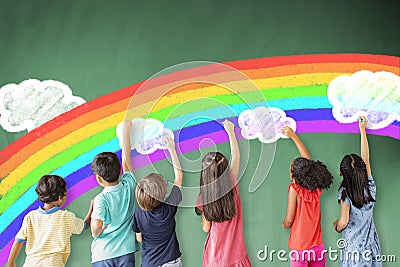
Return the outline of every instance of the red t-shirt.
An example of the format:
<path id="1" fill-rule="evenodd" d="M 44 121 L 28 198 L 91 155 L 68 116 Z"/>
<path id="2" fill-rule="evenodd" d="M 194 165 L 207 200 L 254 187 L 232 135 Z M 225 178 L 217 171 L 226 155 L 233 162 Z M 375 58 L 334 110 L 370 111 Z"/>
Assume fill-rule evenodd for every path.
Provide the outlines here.
<path id="1" fill-rule="evenodd" d="M 319 188 L 314 191 L 311 191 L 297 184 L 290 184 L 288 191 L 292 187 L 297 192 L 298 196 L 295 217 L 290 233 L 288 247 L 293 250 L 304 250 L 322 244 L 321 216 L 320 205 L 320 197 L 323 191 Z"/>

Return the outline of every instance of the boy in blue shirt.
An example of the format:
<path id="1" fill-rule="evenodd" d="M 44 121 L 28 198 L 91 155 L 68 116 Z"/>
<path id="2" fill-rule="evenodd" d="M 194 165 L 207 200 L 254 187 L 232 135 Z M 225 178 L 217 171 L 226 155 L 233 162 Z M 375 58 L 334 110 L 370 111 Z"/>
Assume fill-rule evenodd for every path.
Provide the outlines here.
<path id="1" fill-rule="evenodd" d="M 136 189 L 136 198 L 140 208 L 135 209 L 133 230 L 136 232 L 137 240 L 142 243 L 142 267 L 166 266 L 170 267 L 175 266 L 177 267 L 182 266 L 180 258 L 181 254 L 175 230 L 175 217 L 178 206 L 182 199 L 182 196 L 180 188 L 182 183 L 182 172 L 179 160 L 176 153 L 173 140 L 167 137 L 166 145 L 171 156 L 174 169 L 175 179 L 173 188 L 169 196 L 165 200 L 167 182 L 160 174 L 152 173 L 140 180 Z"/>
<path id="2" fill-rule="evenodd" d="M 91 231 L 94 238 L 92 242 L 92 267 L 130 267 L 135 266 L 135 260 L 134 253 L 139 249 L 135 239 L 135 234 L 132 229 L 133 225 L 133 211 L 135 207 L 135 193 L 136 181 L 133 175 L 130 156 L 131 152 L 130 137 L 129 133 L 132 126 L 130 121 L 124 121 L 123 137 L 122 160 L 123 174 L 119 182 L 121 170 L 120 162 L 116 154 L 109 152 L 104 152 L 97 155 L 94 159 L 91 165 L 92 170 L 96 177 L 98 184 L 104 188 L 102 192 L 95 197 L 91 219 Z"/>

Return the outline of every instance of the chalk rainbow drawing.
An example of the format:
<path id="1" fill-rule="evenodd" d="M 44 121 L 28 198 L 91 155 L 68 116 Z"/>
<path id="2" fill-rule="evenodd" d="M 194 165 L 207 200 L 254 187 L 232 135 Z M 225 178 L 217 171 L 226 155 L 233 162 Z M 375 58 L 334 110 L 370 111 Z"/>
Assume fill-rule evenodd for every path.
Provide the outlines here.
<path id="1" fill-rule="evenodd" d="M 0 151 L 0 196 L 0 266 L 5 264 L 15 235 L 19 228 L 25 215 L 31 210 L 37 208 L 39 204 L 34 188 L 39 177 L 44 174 L 53 173 L 65 177 L 69 192 L 67 205 L 98 185 L 90 170 L 90 162 L 97 153 L 104 151 L 114 151 L 121 156 L 118 140 L 115 135 L 117 124 L 124 119 L 125 110 L 132 96 L 143 83 L 138 83 L 93 100 L 71 110 L 38 127 Z M 361 54 L 322 54 L 265 58 L 228 62 L 226 64 L 241 71 L 253 80 L 262 91 L 270 106 L 282 109 L 287 115 L 296 121 L 298 133 L 316 133 L 320 132 L 339 133 L 357 133 L 358 129 L 356 123 L 344 127 L 332 116 L 332 106 L 328 99 L 327 92 L 329 83 L 336 77 L 343 75 L 349 75 L 361 70 L 392 72 L 398 76 L 400 71 L 400 58 L 392 56 Z M 205 92 L 209 84 L 183 86 L 171 92 L 164 104 L 155 108 L 151 114 L 141 114 L 141 116 L 158 119 L 175 133 L 180 132 L 175 138 L 182 154 L 197 150 L 199 141 L 205 138 L 211 138 L 216 144 L 229 141 L 220 126 L 206 121 L 194 123 L 182 129 L 175 128 L 181 118 L 188 114 L 182 114 L 172 119 L 164 120 L 174 106 Z M 222 103 L 239 113 L 246 109 L 237 97 L 214 89 L 209 97 L 218 99 Z M 164 153 L 160 149 L 150 155 L 142 155 L 132 152 L 133 164 L 138 168 L 164 159 Z M 400 139 L 400 123 L 395 121 L 384 129 L 368 130 L 369 134 L 384 136 Z M 188 112 L 192 117 L 205 112 L 210 112 L 210 108 L 193 102 Z M 213 75 L 213 67 L 204 68 L 185 70 L 193 76 Z M 142 102 L 135 103 L 138 112 L 155 93 L 156 87 L 143 93 Z M 167 84 L 177 78 L 178 73 L 171 73 L 157 78 L 159 85 Z M 228 116 L 223 112 L 218 112 L 219 119 L 223 120 Z M 253 94 L 244 88 L 242 94 Z M 218 111 L 219 106 L 213 106 L 213 112 Z M 238 139 L 243 139 L 239 131 L 237 131 Z M 231 119 L 237 124 L 237 117 Z"/>

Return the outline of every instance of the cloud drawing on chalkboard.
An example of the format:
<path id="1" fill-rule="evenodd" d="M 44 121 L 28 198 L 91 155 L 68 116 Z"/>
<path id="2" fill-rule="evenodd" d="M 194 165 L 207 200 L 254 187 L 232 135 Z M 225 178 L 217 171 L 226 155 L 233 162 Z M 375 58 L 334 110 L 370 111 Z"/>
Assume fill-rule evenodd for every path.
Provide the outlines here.
<path id="1" fill-rule="evenodd" d="M 342 123 L 351 123 L 356 122 L 359 116 L 366 116 L 369 121 L 367 128 L 372 129 L 380 129 L 388 126 L 395 121 L 400 121 L 400 77 L 394 73 L 382 71 L 373 73 L 367 70 L 363 70 L 350 75 L 342 75 L 337 77 L 330 82 L 328 89 L 328 98 L 333 107 L 332 112 L 335 119 Z"/>
<path id="2" fill-rule="evenodd" d="M 70 110 L 86 102 L 83 98 L 77 96 L 73 96 L 70 88 L 65 84 L 59 81 L 51 80 L 40 81 L 36 79 L 29 79 L 17 84 L 13 83 L 7 84 L 0 88 L 0 124 L 6 131 L 10 132 L 31 131 L 41 125 L 65 112 Z"/>
<path id="3" fill-rule="evenodd" d="M 154 152 L 158 149 L 166 149 L 163 142 L 164 137 L 168 136 L 174 140 L 174 134 L 170 129 L 164 128 L 164 125 L 160 121 L 151 118 L 147 119 L 140 118 L 132 119 L 132 127 L 130 133 L 130 137 L 131 149 L 136 149 L 137 152 L 141 154 L 150 154 Z M 122 149 L 123 143 L 123 122 L 118 124 L 116 131 L 116 135 L 119 140 L 119 144 Z"/>
<path id="4" fill-rule="evenodd" d="M 238 120 L 239 125 L 241 129 L 242 136 L 248 139 L 253 139 L 258 138 L 261 142 L 266 143 L 272 143 L 281 138 L 288 138 L 280 130 L 285 126 L 289 126 L 296 132 L 296 123 L 294 119 L 286 116 L 286 114 L 282 109 L 275 108 L 258 107 L 252 110 L 249 109 L 244 111 L 239 115 Z"/>

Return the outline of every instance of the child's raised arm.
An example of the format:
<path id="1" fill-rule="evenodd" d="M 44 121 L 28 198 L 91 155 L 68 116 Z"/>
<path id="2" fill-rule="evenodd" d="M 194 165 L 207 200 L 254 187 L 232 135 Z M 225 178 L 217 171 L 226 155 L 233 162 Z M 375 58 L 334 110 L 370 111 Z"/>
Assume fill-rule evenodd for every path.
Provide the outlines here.
<path id="1" fill-rule="evenodd" d="M 183 175 L 179 159 L 178 158 L 175 148 L 175 144 L 173 139 L 169 137 L 166 137 L 164 141 L 165 144 L 171 156 L 172 162 L 174 169 L 175 178 L 174 185 L 175 185 L 181 188 Z"/>
<path id="2" fill-rule="evenodd" d="M 231 172 L 238 176 L 240 164 L 240 152 L 236 136 L 235 135 L 234 129 L 234 125 L 231 121 L 227 120 L 226 119 L 223 123 L 224 128 L 228 135 L 230 141 L 231 157 L 232 158 L 231 163 Z"/>
<path id="3" fill-rule="evenodd" d="M 366 117 L 364 116 L 360 116 L 359 119 L 359 126 L 361 137 L 361 157 L 365 163 L 366 165 L 368 176 L 371 176 L 371 171 L 369 157 L 369 146 L 367 137 L 366 132 L 366 127 L 368 123 L 368 121 Z"/>
<path id="4" fill-rule="evenodd" d="M 292 139 L 296 146 L 299 152 L 301 157 L 305 158 L 310 160 L 311 158 L 309 153 L 307 149 L 301 140 L 291 128 L 287 126 L 286 126 L 282 128 L 282 132 L 291 139 Z"/>
<path id="5" fill-rule="evenodd" d="M 130 135 L 130 131 L 132 127 L 132 122 L 130 121 L 124 121 L 123 126 L 123 138 L 122 157 L 122 163 L 123 171 L 125 172 L 129 171 L 133 171 L 131 160 L 131 148 Z"/>

